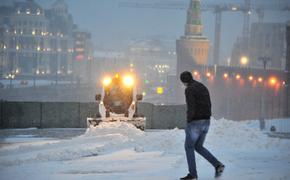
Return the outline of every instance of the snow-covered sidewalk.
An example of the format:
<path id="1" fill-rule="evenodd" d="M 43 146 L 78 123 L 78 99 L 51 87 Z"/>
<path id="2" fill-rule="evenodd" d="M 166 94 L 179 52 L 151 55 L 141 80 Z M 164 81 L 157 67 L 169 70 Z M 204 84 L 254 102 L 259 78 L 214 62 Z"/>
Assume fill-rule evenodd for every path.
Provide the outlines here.
<path id="1" fill-rule="evenodd" d="M 185 155 L 183 146 L 184 140 L 184 131 L 179 129 L 167 130 L 149 130 L 144 132 L 137 129 L 132 125 L 124 123 L 113 123 L 109 124 L 104 124 L 93 129 L 88 129 L 85 134 L 71 139 L 36 139 L 34 141 L 8 144 L 0 148 L 0 179 L 7 179 L 12 180 L 27 179 L 31 180 L 36 179 L 107 179 L 142 179 L 175 180 L 187 173 L 187 169 Z M 212 120 L 210 130 L 205 143 L 207 148 L 211 151 L 227 166 L 224 174 L 220 179 L 226 180 L 241 179 L 290 179 L 290 139 L 285 139 L 271 138 L 256 128 L 253 124 L 258 122 L 252 121 L 235 122 L 222 119 L 223 120 Z M 197 162 L 199 177 L 200 180 L 214 179 L 214 170 L 211 165 L 197 154 Z"/>

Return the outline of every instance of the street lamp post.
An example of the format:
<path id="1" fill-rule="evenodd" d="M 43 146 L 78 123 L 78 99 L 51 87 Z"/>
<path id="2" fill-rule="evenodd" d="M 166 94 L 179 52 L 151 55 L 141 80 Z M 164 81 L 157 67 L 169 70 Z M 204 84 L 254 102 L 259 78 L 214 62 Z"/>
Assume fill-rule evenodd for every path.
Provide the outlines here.
<path id="1" fill-rule="evenodd" d="M 40 62 L 42 57 L 40 53 L 41 53 L 41 47 L 38 45 L 36 49 L 37 50 L 37 54 L 34 72 L 33 85 L 34 89 L 36 86 L 36 80 L 38 79 L 36 79 L 39 74 L 41 73 L 40 70 L 39 65 L 41 64 Z"/>
<path id="2" fill-rule="evenodd" d="M 33 83 L 33 87 L 35 88 L 36 86 L 36 82 L 38 74 L 39 76 L 40 71 L 38 69 L 34 69 Z"/>
<path id="3" fill-rule="evenodd" d="M 265 105 L 264 94 L 265 92 L 264 87 L 265 89 L 264 85 L 265 85 L 262 78 L 260 77 L 258 80 L 258 82 L 261 84 L 260 88 L 261 86 L 260 102 L 260 115 L 259 119 L 260 127 L 261 130 L 264 130 L 265 126 Z"/>
<path id="4" fill-rule="evenodd" d="M 4 51 L 1 51 L 1 64 L 0 64 L 1 66 L 1 70 L 0 75 L 2 79 L 3 73 L 4 59 Z"/>
<path id="5" fill-rule="evenodd" d="M 261 81 L 262 87 L 261 85 L 262 89 L 262 90 L 260 98 L 260 116 L 259 121 L 260 119 L 260 125 L 262 131 L 265 127 L 265 85 L 264 81 L 263 84 Z M 261 61 L 263 63 L 263 67 L 264 71 L 266 71 L 267 65 L 268 62 L 271 61 L 270 57 L 263 56 L 265 57 L 259 57 L 258 61 Z"/>
<path id="6" fill-rule="evenodd" d="M 226 103 L 226 118 L 229 118 L 230 113 L 229 108 L 230 110 L 230 99 L 231 95 L 228 93 L 230 93 L 229 90 L 229 82 L 230 84 L 229 80 L 230 82 L 229 78 L 229 74 L 228 73 L 224 73 L 223 76 L 223 78 L 225 82 L 225 91 L 226 95 L 225 93 Z"/>
<path id="7" fill-rule="evenodd" d="M 259 57 L 258 60 L 259 61 L 263 63 L 263 67 L 265 71 L 267 67 L 267 63 L 271 61 L 271 58 L 270 57 L 262 56 L 264 57 Z"/>
<path id="8" fill-rule="evenodd" d="M 6 53 L 5 55 L 6 51 L 6 47 L 7 48 L 5 44 L 4 43 L 3 48 L 1 51 L 1 74 L 0 72 L 1 77 L 1 79 L 4 73 L 4 68 L 5 60 L 6 58 L 5 57 Z"/>
<path id="9" fill-rule="evenodd" d="M 8 75 L 10 81 L 9 88 L 12 89 L 12 81 L 15 77 L 15 74 L 11 73 Z"/>

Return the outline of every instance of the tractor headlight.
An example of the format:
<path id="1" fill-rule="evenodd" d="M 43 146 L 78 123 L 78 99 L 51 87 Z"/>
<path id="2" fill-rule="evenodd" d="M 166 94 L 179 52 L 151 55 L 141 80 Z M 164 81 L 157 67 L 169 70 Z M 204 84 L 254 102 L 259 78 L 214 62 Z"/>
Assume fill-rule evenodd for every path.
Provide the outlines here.
<path id="1" fill-rule="evenodd" d="M 103 86 L 107 86 L 111 84 L 112 80 L 110 77 L 105 77 L 102 82 L 103 84 Z"/>
<path id="2" fill-rule="evenodd" d="M 123 77 L 123 84 L 127 87 L 132 87 L 134 84 L 134 78 L 131 76 L 127 76 L 129 75 Z"/>

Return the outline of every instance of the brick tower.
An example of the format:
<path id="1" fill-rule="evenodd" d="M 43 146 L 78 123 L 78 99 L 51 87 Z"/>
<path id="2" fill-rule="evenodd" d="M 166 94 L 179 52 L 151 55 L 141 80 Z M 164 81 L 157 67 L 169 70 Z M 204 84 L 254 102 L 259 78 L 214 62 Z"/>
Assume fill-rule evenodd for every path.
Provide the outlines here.
<path id="1" fill-rule="evenodd" d="M 200 4 L 201 6 L 200 0 L 191 0 L 190 5 L 187 11 L 187 21 L 185 27 L 185 35 L 181 37 L 176 41 L 177 63 L 177 77 L 182 72 L 186 70 L 188 71 L 192 71 L 195 65 L 203 65 L 208 64 L 209 41 L 206 37 L 202 35 L 203 31 L 203 26 L 201 22 L 201 11 Z"/>

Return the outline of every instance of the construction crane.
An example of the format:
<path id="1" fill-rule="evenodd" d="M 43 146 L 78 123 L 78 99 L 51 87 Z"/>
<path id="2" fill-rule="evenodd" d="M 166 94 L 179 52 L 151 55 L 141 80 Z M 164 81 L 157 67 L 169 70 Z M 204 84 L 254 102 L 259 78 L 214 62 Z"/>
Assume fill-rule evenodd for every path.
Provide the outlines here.
<path id="1" fill-rule="evenodd" d="M 221 32 L 222 18 L 222 12 L 242 12 L 244 16 L 242 35 L 242 47 L 244 51 L 248 51 L 249 42 L 250 26 L 250 16 L 253 12 L 257 13 L 259 22 L 263 22 L 264 15 L 264 11 L 290 11 L 290 4 L 285 0 L 280 0 L 270 4 L 264 1 L 261 3 L 252 3 L 251 0 L 244 0 L 244 3 L 236 1 L 233 3 L 205 3 L 203 0 L 201 3 L 201 11 L 212 11 L 215 15 L 215 23 L 214 46 L 213 56 L 214 60 L 214 64 L 218 65 L 220 57 Z M 162 2 L 156 2 L 152 3 L 148 2 L 136 2 L 132 1 L 130 2 L 120 2 L 118 7 L 135 8 L 142 8 L 157 9 L 180 10 L 184 10 L 188 8 L 188 4 L 183 2 L 170 1 Z"/>

